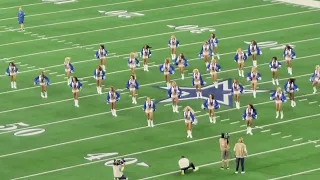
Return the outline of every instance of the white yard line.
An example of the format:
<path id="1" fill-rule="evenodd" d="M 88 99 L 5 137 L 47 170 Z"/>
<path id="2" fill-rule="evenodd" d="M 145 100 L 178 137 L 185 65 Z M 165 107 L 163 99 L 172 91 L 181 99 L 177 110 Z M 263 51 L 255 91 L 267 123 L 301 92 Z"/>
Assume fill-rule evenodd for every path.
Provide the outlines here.
<path id="1" fill-rule="evenodd" d="M 320 168 L 317 168 L 315 169 L 304 171 L 301 172 L 288 175 L 274 178 L 268 180 L 276 180 L 285 179 L 295 176 L 302 175 L 313 172 L 318 171 L 320 171 Z"/>
<path id="2" fill-rule="evenodd" d="M 0 10 L 4 10 L 9 9 L 23 7 L 32 6 L 44 4 L 51 3 L 49 2 L 43 2 L 39 3 L 27 4 L 23 5 L 15 6 L 8 7 L 0 8 Z"/>
<path id="3" fill-rule="evenodd" d="M 71 9 L 58 11 L 54 11 L 45 13 L 33 14 L 27 15 L 28 18 L 31 17 L 39 16 L 44 15 L 55 14 L 59 13 L 68 12 L 74 11 L 87 9 L 101 7 L 99 8 L 104 8 L 106 6 L 118 5 L 130 3 L 135 3 L 143 0 L 134 0 L 132 1 L 128 1 L 113 3 L 104 4 L 93 6 L 87 6 L 87 7 Z M 7 20 L 18 19 L 15 17 L 11 17 L 13 18 L 8 18 L 0 19 L 0 21 L 4 21 Z M 38 4 L 44 4 L 42 3 L 35 3 Z M 23 7 L 25 6 L 20 6 Z M 1 7 L 0 9 L 1 11 Z"/>
<path id="4" fill-rule="evenodd" d="M 307 101 L 307 99 L 300 99 L 302 100 L 298 100 L 301 101 Z"/>
<path id="5" fill-rule="evenodd" d="M 293 141 L 299 141 L 304 139 L 302 138 L 296 138 L 298 139 L 293 139 Z"/>
<path id="6" fill-rule="evenodd" d="M 221 121 L 222 122 L 231 120 L 229 119 L 224 119 L 219 121 Z"/>
<path id="7" fill-rule="evenodd" d="M 292 137 L 292 135 L 288 135 L 286 136 L 281 137 L 284 138 L 282 139 Z"/>
<path id="8" fill-rule="evenodd" d="M 49 73 L 50 75 L 55 74 L 57 74 L 57 72 L 53 72 Z"/>
<path id="9" fill-rule="evenodd" d="M 236 122 L 232 122 L 229 124 L 237 124 L 241 122 L 239 121 L 234 121 Z"/>
<path id="10" fill-rule="evenodd" d="M 265 154 L 273 153 L 276 152 L 289 149 L 291 148 L 298 147 L 310 144 L 309 142 L 305 142 L 303 143 L 297 144 L 289 146 L 281 147 L 282 148 L 273 149 L 266 151 L 261 152 L 252 154 L 247 157 L 248 158 Z M 157 175 L 144 178 L 138 180 L 145 180 L 152 179 L 168 175 L 174 174 L 180 172 L 178 171 L 174 171 L 170 172 Z M 216 161 L 218 162 L 207 163 L 209 164 L 203 164 L 196 167 L 204 167 L 219 164 L 222 162 L 220 161 Z M 234 159 L 236 158 L 232 159 L 230 160 L 232 161 L 236 160 Z M 15 180 L 17 179 L 13 179 L 11 180 Z M 39 175 L 41 175 L 40 173 Z M 25 178 L 27 178 L 26 176 Z"/>
<path id="11" fill-rule="evenodd" d="M 66 170 L 89 165 L 107 161 L 110 160 L 116 159 L 118 158 L 129 157 L 151 152 L 169 148 L 183 145 L 206 140 L 217 138 L 220 138 L 221 135 L 216 135 L 218 136 L 213 136 L 185 142 L 170 145 L 151 149 L 128 154 L 117 157 L 114 157 L 110 159 L 106 159 L 98 160 L 93 162 L 89 162 L 76 165 L 57 169 L 52 170 L 34 174 L 29 175 L 15 178 L 14 178 L 10 180 L 15 180 L 28 178 L 43 175 L 52 173 Z M 290 146 L 288 146 L 280 148 L 253 154 L 252 153 L 249 157 L 255 156 L 268 153 L 276 152 L 282 150 L 288 149 L 294 147 L 302 146 L 303 145 L 310 144 L 310 142 L 307 142 L 303 143 L 297 144 Z M 157 177 L 175 173 L 178 171 L 174 171 L 172 172 L 163 174 L 155 176 L 149 177 L 147 177 L 147 179 L 151 179 Z M 202 165 L 199 167 L 208 166 L 214 164 L 221 163 L 221 161 L 218 162 L 216 162 Z M 238 131 L 232 132 L 229 134 L 235 134 L 243 132 L 247 130 L 242 130 Z M 272 126 L 277 124 L 275 123 L 271 124 L 265 126 Z"/>
<path id="12" fill-rule="evenodd" d="M 278 133 L 273 133 L 271 134 L 272 136 L 281 134 L 281 132 L 276 132 Z"/>
<path id="13" fill-rule="evenodd" d="M 311 101 L 313 102 L 309 102 L 309 104 L 314 104 L 318 102 L 319 101 Z"/>
<path id="14" fill-rule="evenodd" d="M 261 131 L 262 133 L 266 132 L 270 132 L 272 130 L 268 129 L 267 130 L 263 130 Z"/>

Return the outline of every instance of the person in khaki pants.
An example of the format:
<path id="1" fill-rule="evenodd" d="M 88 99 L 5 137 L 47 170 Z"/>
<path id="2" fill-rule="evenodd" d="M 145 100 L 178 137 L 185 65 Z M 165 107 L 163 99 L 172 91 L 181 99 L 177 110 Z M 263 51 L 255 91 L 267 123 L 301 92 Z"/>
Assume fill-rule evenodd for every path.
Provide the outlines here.
<path id="1" fill-rule="evenodd" d="M 241 172 L 242 174 L 245 173 L 244 166 L 244 160 L 247 155 L 248 155 L 247 151 L 246 146 L 244 143 L 244 142 L 243 138 L 241 138 L 237 141 L 239 142 L 235 144 L 234 149 L 235 154 L 236 158 L 236 172 L 234 173 L 238 174 L 239 167 L 241 164 Z"/>
<path id="2" fill-rule="evenodd" d="M 222 158 L 221 165 L 221 170 L 228 169 L 229 169 L 229 161 L 230 155 L 229 148 L 230 150 L 228 135 L 226 133 L 222 133 L 221 135 L 221 139 L 220 137 L 219 141 L 221 153 L 221 160 Z"/>

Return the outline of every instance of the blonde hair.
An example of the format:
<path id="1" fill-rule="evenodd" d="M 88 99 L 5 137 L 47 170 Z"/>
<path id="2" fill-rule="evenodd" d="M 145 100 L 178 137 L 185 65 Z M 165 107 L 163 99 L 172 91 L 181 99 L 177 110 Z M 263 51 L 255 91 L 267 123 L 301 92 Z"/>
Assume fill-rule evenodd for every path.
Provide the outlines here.
<path id="1" fill-rule="evenodd" d="M 316 70 L 320 68 L 319 64 L 318 66 L 317 64 L 315 67 Z"/>
<path id="2" fill-rule="evenodd" d="M 176 37 L 174 36 L 173 34 L 171 37 L 172 39 Z"/>
<path id="3" fill-rule="evenodd" d="M 277 92 L 281 92 L 281 88 L 279 86 L 277 89 Z"/>
<path id="4" fill-rule="evenodd" d="M 243 141 L 245 140 L 241 137 L 242 138 L 239 138 L 238 142 L 241 143 L 245 142 Z"/>
<path id="5" fill-rule="evenodd" d="M 242 50 L 243 49 L 239 48 L 237 49 L 237 53 L 242 52 Z"/>
<path id="6" fill-rule="evenodd" d="M 170 63 L 170 59 L 168 58 L 166 58 L 165 61 L 166 64 L 167 62 Z"/>
<path id="7" fill-rule="evenodd" d="M 211 63 L 215 62 L 217 61 L 213 58 L 215 57 L 212 57 Z"/>
<path id="8" fill-rule="evenodd" d="M 184 112 L 190 111 L 190 112 L 194 114 L 196 112 L 189 106 L 187 106 L 184 108 Z"/>
<path id="9" fill-rule="evenodd" d="M 146 99 L 147 101 L 150 100 L 151 101 L 150 97 L 147 97 Z"/>
<path id="10" fill-rule="evenodd" d="M 199 70 L 198 69 L 194 69 L 193 72 L 194 73 L 199 72 Z"/>
<path id="11" fill-rule="evenodd" d="M 65 60 L 66 61 L 70 61 L 72 59 L 70 57 L 66 57 Z"/>
<path id="12" fill-rule="evenodd" d="M 130 54 L 130 58 L 132 55 L 135 59 L 137 57 L 137 53 L 133 52 L 131 52 Z"/>
<path id="13" fill-rule="evenodd" d="M 257 68 L 253 67 L 252 70 L 252 72 L 257 72 Z"/>

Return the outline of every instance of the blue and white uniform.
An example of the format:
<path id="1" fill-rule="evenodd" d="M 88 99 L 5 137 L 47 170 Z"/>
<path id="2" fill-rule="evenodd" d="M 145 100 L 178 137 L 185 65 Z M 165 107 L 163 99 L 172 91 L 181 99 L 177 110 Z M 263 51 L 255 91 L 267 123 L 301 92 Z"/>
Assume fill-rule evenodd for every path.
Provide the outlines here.
<path id="1" fill-rule="evenodd" d="M 200 73 L 199 72 L 197 73 L 193 73 L 192 82 L 192 86 L 199 85 L 203 86 L 207 83 L 205 82 L 204 82 L 202 77 Z"/>
<path id="2" fill-rule="evenodd" d="M 251 72 L 249 73 L 248 73 L 247 77 L 247 81 L 250 81 L 251 83 L 255 83 L 260 80 L 261 80 L 261 74 L 256 72 L 257 73 Z"/>
<path id="3" fill-rule="evenodd" d="M 244 89 L 242 85 L 240 84 L 233 83 L 232 85 L 231 94 L 233 95 L 237 95 L 242 94 Z"/>
<path id="4" fill-rule="evenodd" d="M 269 66 L 272 72 L 274 72 L 278 71 L 279 67 L 280 69 L 282 64 L 278 61 L 274 61 L 272 60 L 269 64 Z"/>
<path id="5" fill-rule="evenodd" d="M 107 95 L 106 102 L 107 104 L 116 102 L 120 100 L 120 95 L 117 91 L 113 92 L 109 91 Z"/>
<path id="6" fill-rule="evenodd" d="M 171 49 L 179 47 L 180 43 L 179 40 L 175 39 L 170 39 L 168 42 L 168 44 L 169 48 L 173 48 Z"/>
<path id="7" fill-rule="evenodd" d="M 146 113 L 151 113 L 156 111 L 156 107 L 154 102 L 152 101 L 149 102 L 145 101 L 143 109 Z"/>
<path id="8" fill-rule="evenodd" d="M 20 24 L 24 24 L 24 21 L 25 15 L 24 11 L 19 11 L 18 14 L 18 23 Z"/>
<path id="9" fill-rule="evenodd" d="M 179 55 L 178 57 L 174 59 L 174 64 L 179 67 L 187 67 L 188 66 L 188 62 L 186 58 L 181 58 Z"/>
<path id="10" fill-rule="evenodd" d="M 211 49 L 217 48 L 218 46 L 219 41 L 217 37 L 213 38 L 211 37 L 208 41 L 209 46 L 210 44 Z"/>
<path id="11" fill-rule="evenodd" d="M 104 80 L 105 78 L 105 72 L 104 71 L 100 71 L 97 69 L 95 69 L 94 72 L 94 79 L 99 80 Z"/>
<path id="12" fill-rule="evenodd" d="M 128 58 L 128 66 L 131 68 L 139 67 L 140 65 L 140 63 L 138 59 L 136 58 Z"/>
<path id="13" fill-rule="evenodd" d="M 246 108 L 244 111 L 244 113 L 242 117 L 243 120 L 252 120 L 257 118 L 257 112 L 253 109 Z"/>
<path id="14" fill-rule="evenodd" d="M 248 56 L 255 55 L 261 55 L 262 53 L 262 52 L 258 46 L 259 45 L 254 45 L 250 44 L 248 47 Z"/>
<path id="15" fill-rule="evenodd" d="M 169 63 L 167 64 L 165 63 L 161 65 L 160 66 L 159 68 L 160 72 L 164 73 L 164 75 L 174 74 L 174 72 L 175 68 L 170 64 Z"/>
<path id="16" fill-rule="evenodd" d="M 320 83 L 320 71 L 315 70 L 311 77 L 310 78 L 310 82 L 314 82 L 315 81 L 319 83 Z"/>
<path id="17" fill-rule="evenodd" d="M 208 99 L 205 100 L 201 107 L 203 107 L 201 108 L 205 110 L 208 109 L 208 110 L 219 109 L 220 107 L 220 106 L 217 100 L 208 98 Z"/>
<path id="18" fill-rule="evenodd" d="M 50 85 L 50 81 L 48 77 L 46 76 L 38 75 L 40 76 L 37 76 L 34 80 L 34 84 L 37 85 L 39 84 L 41 86 L 49 86 Z"/>
<path id="19" fill-rule="evenodd" d="M 247 54 L 243 52 L 239 53 L 237 52 L 235 56 L 234 57 L 234 61 L 240 64 L 241 63 L 243 63 L 247 60 L 248 56 Z"/>
<path id="20" fill-rule="evenodd" d="M 209 44 L 205 45 L 202 45 L 199 55 L 200 58 L 203 58 L 205 56 L 212 56 L 213 54 L 213 52 Z"/>
<path id="21" fill-rule="evenodd" d="M 97 50 L 95 55 L 97 59 L 105 59 L 107 57 L 108 53 L 109 52 L 105 49 L 99 49 Z"/>
<path id="22" fill-rule="evenodd" d="M 284 102 L 282 103 L 286 102 L 286 98 L 285 93 L 281 91 L 281 92 L 274 91 L 270 96 L 270 100 L 275 100 L 275 104 L 276 103 L 278 104 Z"/>
<path id="23" fill-rule="evenodd" d="M 293 49 L 288 49 L 290 50 L 286 49 L 285 48 L 283 55 L 283 56 L 285 60 L 290 61 L 296 58 L 296 54 Z"/>
<path id="24" fill-rule="evenodd" d="M 168 97 L 171 98 L 180 98 L 182 94 L 182 90 L 177 86 L 173 87 L 170 87 L 168 90 Z"/>
<path id="25" fill-rule="evenodd" d="M 139 85 L 137 81 L 135 80 L 130 80 L 132 79 L 128 80 L 126 87 L 128 89 L 131 91 L 137 91 L 135 90 L 139 89 Z"/>
<path id="26" fill-rule="evenodd" d="M 197 120 L 194 115 L 191 111 L 187 111 L 189 112 L 184 112 L 184 118 L 186 125 L 188 123 L 197 124 Z"/>
<path id="27" fill-rule="evenodd" d="M 66 74 L 67 73 L 74 73 L 74 69 L 73 65 L 69 62 L 64 62 L 64 66 Z"/>
<path id="28" fill-rule="evenodd" d="M 210 74 L 213 75 L 217 73 L 218 72 L 220 72 L 221 68 L 221 66 L 220 65 L 216 63 L 214 64 L 210 63 L 207 67 L 207 71 L 210 71 Z"/>
<path id="29" fill-rule="evenodd" d="M 300 91 L 299 90 L 298 86 L 294 83 L 292 83 L 286 82 L 284 86 L 285 91 L 288 93 L 292 93 L 296 91 Z"/>
<path id="30" fill-rule="evenodd" d="M 147 59 L 151 57 L 152 54 L 150 49 L 147 49 L 143 48 L 140 53 L 140 57 L 144 58 L 142 59 Z"/>
<path id="31" fill-rule="evenodd" d="M 8 76 L 15 76 L 18 72 L 18 68 L 15 66 L 8 66 L 6 70 L 6 73 L 4 73 Z"/>
<path id="32" fill-rule="evenodd" d="M 82 83 L 79 81 L 75 82 L 71 82 L 69 85 L 72 89 L 72 93 L 76 93 L 79 92 L 79 91 L 82 87 Z"/>

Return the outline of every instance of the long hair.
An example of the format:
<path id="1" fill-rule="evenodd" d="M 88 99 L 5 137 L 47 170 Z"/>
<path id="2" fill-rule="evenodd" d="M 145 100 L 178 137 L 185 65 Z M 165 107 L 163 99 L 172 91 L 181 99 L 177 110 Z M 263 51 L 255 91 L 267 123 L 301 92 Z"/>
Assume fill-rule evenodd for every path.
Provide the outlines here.
<path id="1" fill-rule="evenodd" d="M 105 49 L 105 46 L 102 44 L 99 46 L 103 49 Z"/>
<path id="2" fill-rule="evenodd" d="M 135 80 L 135 76 L 133 75 L 129 76 L 132 77 L 133 80 Z"/>
<path id="3" fill-rule="evenodd" d="M 10 62 L 9 65 L 10 66 L 11 65 L 15 67 L 16 65 L 15 66 L 14 62 Z"/>
<path id="4" fill-rule="evenodd" d="M 184 109 L 184 111 L 185 113 L 188 109 L 192 114 L 195 114 L 195 112 L 190 106 L 186 106 Z"/>
<path id="5" fill-rule="evenodd" d="M 143 47 L 143 48 L 147 47 L 145 48 L 150 49 L 153 47 L 151 47 L 147 44 Z"/>
<path id="6" fill-rule="evenodd" d="M 251 104 L 249 104 L 250 107 L 256 115 L 257 112 L 253 105 Z"/>
<path id="7" fill-rule="evenodd" d="M 289 45 L 286 45 L 286 49 L 291 50 L 293 48 Z"/>
<path id="8" fill-rule="evenodd" d="M 182 52 L 180 56 L 181 56 L 181 59 L 185 59 L 184 54 Z"/>
<path id="9" fill-rule="evenodd" d="M 277 61 L 277 57 L 276 58 L 275 56 L 271 59 Z"/>
<path id="10" fill-rule="evenodd" d="M 213 94 L 209 94 L 209 99 L 211 96 L 213 100 L 214 99 L 214 95 Z"/>
<path id="11" fill-rule="evenodd" d="M 295 79 L 291 78 L 288 80 L 290 84 L 293 83 L 295 83 Z"/>
<path id="12" fill-rule="evenodd" d="M 257 42 L 254 40 L 252 40 L 252 44 L 255 45 L 257 45 Z"/>
<path id="13" fill-rule="evenodd" d="M 215 39 L 214 38 L 216 37 L 215 33 L 212 33 L 211 38 Z"/>
<path id="14" fill-rule="evenodd" d="M 77 83 L 79 81 L 77 77 L 73 77 Z"/>

